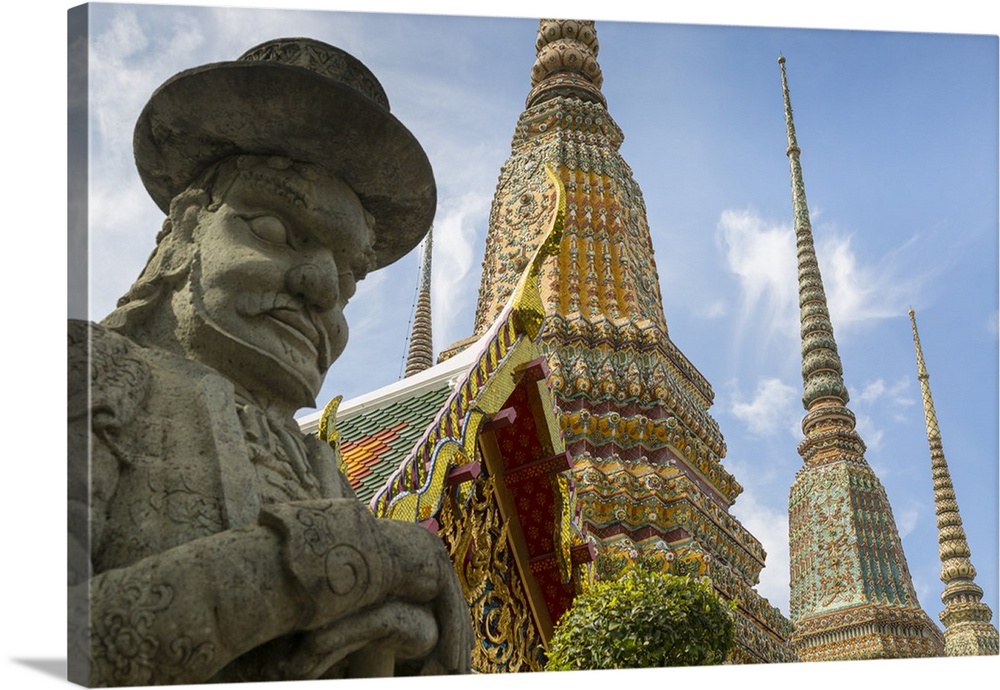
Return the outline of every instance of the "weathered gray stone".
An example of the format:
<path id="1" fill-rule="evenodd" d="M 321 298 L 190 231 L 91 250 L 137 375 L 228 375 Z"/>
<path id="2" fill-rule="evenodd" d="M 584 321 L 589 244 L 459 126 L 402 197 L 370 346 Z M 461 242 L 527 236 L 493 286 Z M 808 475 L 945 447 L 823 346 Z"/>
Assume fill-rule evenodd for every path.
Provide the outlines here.
<path id="1" fill-rule="evenodd" d="M 457 672 L 467 672 L 472 641 L 468 610 L 442 542 L 418 525 L 376 519 L 354 496 L 329 445 L 301 434 L 292 416 L 299 407 L 313 405 L 324 375 L 348 341 L 343 308 L 364 274 L 411 249 L 429 226 L 434 196 L 430 169 L 415 140 L 372 96 L 370 72 L 351 82 L 359 68 L 327 45 L 298 39 L 257 47 L 255 60 L 291 59 L 290 64 L 240 63 L 239 78 L 224 86 L 235 62 L 199 68 L 173 78 L 153 96 L 136 131 L 137 162 L 149 190 L 170 211 L 146 268 L 115 311 L 100 324 L 69 322 L 70 567 L 70 677 L 97 686 Z M 186 97 L 216 103 L 195 116 L 202 104 L 188 101 L 189 119 L 179 123 L 161 98 L 171 85 L 187 79 Z M 308 143 L 325 128 L 349 132 L 382 123 L 378 134 L 339 137 L 342 154 Z M 352 107 L 318 112 L 295 100 L 305 83 L 309 100 L 324 92 L 322 82 Z M 380 180 L 388 166 L 367 160 L 399 149 L 412 159 L 395 165 L 401 177 Z M 332 76 L 313 70 L 324 51 L 347 70 Z M 239 113 L 235 135 L 209 111 Z M 219 157 L 218 139 L 234 144 Z"/>

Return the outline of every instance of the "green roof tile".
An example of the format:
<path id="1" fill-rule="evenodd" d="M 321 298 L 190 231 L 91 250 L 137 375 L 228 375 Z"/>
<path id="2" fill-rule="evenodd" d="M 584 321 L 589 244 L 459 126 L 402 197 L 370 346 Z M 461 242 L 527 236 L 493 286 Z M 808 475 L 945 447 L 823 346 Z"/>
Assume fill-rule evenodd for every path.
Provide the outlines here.
<path id="1" fill-rule="evenodd" d="M 367 503 L 384 484 L 410 452 L 432 422 L 452 391 L 445 380 L 439 386 L 415 396 L 399 399 L 380 407 L 370 408 L 354 416 L 348 412 L 336 422 L 346 474 L 359 499 Z"/>

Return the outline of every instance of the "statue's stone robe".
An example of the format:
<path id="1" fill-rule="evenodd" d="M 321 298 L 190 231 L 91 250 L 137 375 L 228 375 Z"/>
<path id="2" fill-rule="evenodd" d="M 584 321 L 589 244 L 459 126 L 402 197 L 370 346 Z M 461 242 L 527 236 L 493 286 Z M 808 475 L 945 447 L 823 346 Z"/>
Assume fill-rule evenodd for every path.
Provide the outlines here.
<path id="1" fill-rule="evenodd" d="M 254 555 L 267 552 L 274 533 L 257 524 L 262 506 L 341 498 L 357 503 L 329 445 L 301 434 L 292 420 L 269 420 L 258 407 L 238 400 L 231 382 L 203 365 L 159 350 L 143 347 L 97 324 L 69 322 L 69 437 L 70 585 L 89 589 L 89 684 L 102 686 L 280 677 L 280 671 L 260 667 L 270 655 L 237 652 L 256 636 L 262 641 L 273 639 L 268 630 L 293 627 L 303 614 L 299 607 L 283 607 L 277 602 L 301 601 L 288 577 L 266 571 L 265 559 Z M 214 619 L 227 610 L 237 611 L 249 630 L 228 630 Z M 89 562 L 89 569 L 72 565 Z"/>

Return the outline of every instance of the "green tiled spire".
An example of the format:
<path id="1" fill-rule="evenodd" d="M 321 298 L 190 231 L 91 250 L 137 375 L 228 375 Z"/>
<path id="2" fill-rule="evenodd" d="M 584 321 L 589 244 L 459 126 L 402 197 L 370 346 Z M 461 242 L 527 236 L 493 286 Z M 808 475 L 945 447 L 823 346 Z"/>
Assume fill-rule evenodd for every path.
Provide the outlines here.
<path id="1" fill-rule="evenodd" d="M 983 590 L 974 582 L 976 571 L 971 561 L 971 551 L 967 540 L 943 447 L 914 313 L 912 308 L 909 312 L 912 329 L 931 460 L 940 559 L 942 563 L 940 577 L 945 584 L 941 599 L 946 608 L 939 615 L 944 626 L 945 652 L 948 656 L 998 655 L 998 631 L 990 622 L 993 612 L 982 602 Z"/>
<path id="2" fill-rule="evenodd" d="M 799 157 L 801 152 L 797 142 L 793 121 L 783 57 L 780 60 L 788 144 L 787 151 L 791 169 L 794 221 L 797 244 L 799 292 L 802 345 L 802 373 L 804 384 L 803 405 L 808 411 L 812 404 L 820 400 L 845 405 L 850 400 L 842 375 L 843 371 L 834 336 L 813 241 L 810 218 Z"/>
<path id="3" fill-rule="evenodd" d="M 420 394 L 403 397 L 388 404 L 371 406 L 345 412 L 337 421 L 337 429 L 342 440 L 340 446 L 342 468 L 358 498 L 366 503 L 384 486 L 387 480 L 411 451 L 452 392 L 446 380 Z"/>
<path id="4" fill-rule="evenodd" d="M 814 245 L 792 113 L 784 57 L 780 59 L 797 251 L 805 416 L 802 423 L 804 438 L 797 449 L 805 462 L 790 490 L 789 507 L 791 585 L 790 612 L 795 631 L 792 639 L 803 661 L 941 655 L 942 635 L 919 606 L 887 495 L 865 458 L 865 445 L 855 428 L 855 416 L 847 406 L 849 400 Z"/>

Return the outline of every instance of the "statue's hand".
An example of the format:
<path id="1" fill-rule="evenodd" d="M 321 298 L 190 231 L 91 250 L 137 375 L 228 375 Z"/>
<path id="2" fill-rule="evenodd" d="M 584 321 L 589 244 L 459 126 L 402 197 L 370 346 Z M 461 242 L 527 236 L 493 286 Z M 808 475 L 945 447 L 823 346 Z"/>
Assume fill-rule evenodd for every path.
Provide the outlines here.
<path id="1" fill-rule="evenodd" d="M 407 605 L 406 614 L 413 622 L 428 613 L 433 616 L 436 634 L 419 672 L 426 673 L 460 673 L 469 671 L 472 635 L 468 609 L 443 543 L 422 527 L 410 523 L 377 519 L 358 501 L 344 499 L 301 502 L 268 506 L 261 511 L 260 522 L 278 533 L 282 539 L 285 565 L 300 589 L 304 606 L 297 628 L 301 630 L 331 630 L 325 647 L 339 639 L 348 640 L 347 632 L 332 632 L 337 622 L 380 604 L 395 602 Z M 410 640 L 401 632 L 407 655 L 419 639 L 430 639 L 423 631 Z M 377 617 L 365 620 L 365 625 L 378 626 L 383 619 Z M 364 643 L 355 645 L 348 654 L 363 647 Z"/>
<path id="2" fill-rule="evenodd" d="M 392 676 L 397 662 L 422 659 L 431 653 L 439 639 L 437 622 L 429 607 L 393 600 L 340 620 L 320 629 L 305 634 L 299 647 L 283 664 L 283 676 L 290 679 L 314 679 L 330 675 L 352 677 L 379 677 Z"/>
<path id="3" fill-rule="evenodd" d="M 438 624 L 439 638 L 434 650 L 425 660 L 419 672 L 425 674 L 468 673 L 470 669 L 470 653 L 474 643 L 469 610 L 443 541 L 419 525 L 392 520 L 379 520 L 383 534 L 390 545 L 394 562 L 393 573 L 397 579 L 394 591 L 402 598 L 428 603 Z"/>

